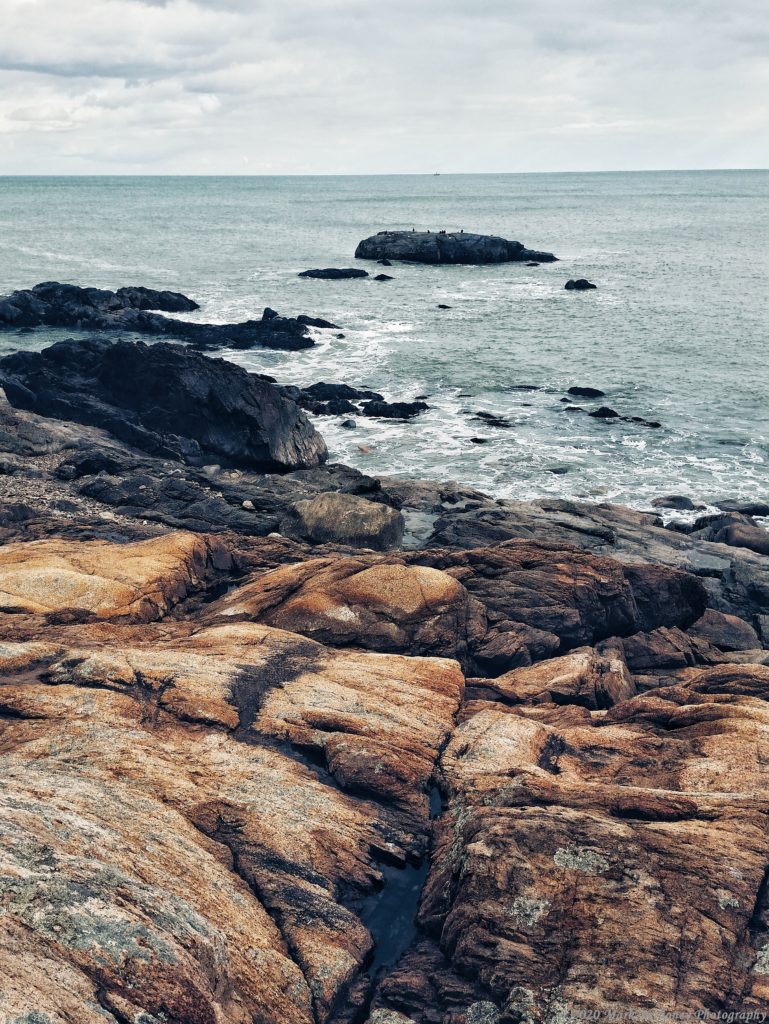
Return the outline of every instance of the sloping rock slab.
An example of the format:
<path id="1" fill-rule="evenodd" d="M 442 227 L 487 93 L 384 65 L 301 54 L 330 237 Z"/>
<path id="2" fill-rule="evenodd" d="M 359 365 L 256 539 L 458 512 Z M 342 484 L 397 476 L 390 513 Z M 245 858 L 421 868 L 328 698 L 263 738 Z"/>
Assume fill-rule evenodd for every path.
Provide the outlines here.
<path id="1" fill-rule="evenodd" d="M 401 862 L 424 855 L 428 830 L 427 786 L 461 698 L 462 678 L 455 664 L 444 661 L 328 652 L 310 640 L 247 623 L 206 630 L 171 622 L 154 626 L 123 627 L 105 623 L 47 630 L 42 639 L 0 644 L 0 712 L 5 720 L 0 755 L 6 795 L 0 839 L 0 920 L 5 940 L 0 958 L 20 985 L 3 985 L 0 1008 L 22 1014 L 52 1015 L 82 997 L 84 1022 L 99 1004 L 121 1021 L 149 1016 L 185 1024 L 323 1024 L 351 998 L 359 1009 L 366 1002 L 363 969 L 373 941 L 356 912 L 382 886 L 381 859 Z M 51 964 L 51 973 L 25 986 L 36 965 Z M 301 751 L 315 750 L 327 769 L 305 763 Z"/>
<path id="2" fill-rule="evenodd" d="M 147 622 L 160 618 L 187 596 L 204 587 L 233 564 L 229 552 L 219 541 L 194 534 L 179 533 L 130 544 L 118 545 L 102 541 L 83 542 L 78 544 L 54 539 L 0 546 L 0 611 L 42 615 L 53 617 L 64 615 L 77 618 L 124 619 Z"/>
<path id="3" fill-rule="evenodd" d="M 175 345 L 120 342 L 113 344 L 97 340 L 67 341 L 56 344 L 41 352 L 19 352 L 0 360 L 0 379 L 11 404 L 47 416 L 102 427 L 120 439 L 152 454 L 192 461 L 215 460 L 265 470 L 278 471 L 317 465 L 327 457 L 325 444 L 302 411 L 275 386 L 225 360 L 215 360 Z"/>

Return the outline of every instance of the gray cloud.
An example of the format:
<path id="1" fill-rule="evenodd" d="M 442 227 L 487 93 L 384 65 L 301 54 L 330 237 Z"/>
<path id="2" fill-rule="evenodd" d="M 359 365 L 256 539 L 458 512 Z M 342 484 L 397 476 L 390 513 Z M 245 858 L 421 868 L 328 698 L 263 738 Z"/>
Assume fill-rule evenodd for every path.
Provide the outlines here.
<path id="1" fill-rule="evenodd" d="M 333 173 L 537 170 L 769 165 L 769 71 L 765 57 L 769 42 L 769 8 L 763 0 L 645 0 L 643 4 L 603 0 L 423 0 L 207 0 L 80 0 L 76 8 L 59 0 L 0 0 L 4 29 L 0 43 L 0 173 L 152 172 L 157 173 Z"/>

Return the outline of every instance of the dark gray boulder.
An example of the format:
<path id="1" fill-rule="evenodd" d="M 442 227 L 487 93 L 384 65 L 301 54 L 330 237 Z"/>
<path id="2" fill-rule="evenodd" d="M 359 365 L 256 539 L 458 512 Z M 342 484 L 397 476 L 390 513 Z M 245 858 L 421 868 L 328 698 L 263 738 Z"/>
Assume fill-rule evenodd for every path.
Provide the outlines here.
<path id="1" fill-rule="evenodd" d="M 432 264 L 490 264 L 536 260 L 540 262 L 554 262 L 557 258 L 551 253 L 534 251 L 526 248 L 519 241 L 510 241 L 497 236 L 459 232 L 448 233 L 444 232 L 383 231 L 361 241 L 356 248 L 355 257 L 363 259 L 379 260 L 383 259 Z"/>
<path id="2" fill-rule="evenodd" d="M 286 536 L 316 544 L 325 543 L 334 543 L 352 547 L 362 547 L 377 550 L 386 550 L 398 547 L 403 538 L 406 523 L 401 513 L 381 503 L 373 502 L 358 496 L 336 492 L 327 492 L 311 499 L 299 501 L 288 508 L 280 525 L 280 532 Z"/>
<path id="3" fill-rule="evenodd" d="M 0 360 L 0 381 L 12 406 L 54 418 L 100 427 L 142 451 L 195 464 L 210 461 L 268 471 L 280 471 L 317 465 L 327 458 L 326 445 L 300 408 L 275 385 L 227 361 L 210 358 L 178 345 L 117 342 L 91 339 L 58 343 L 39 353 L 19 352 Z"/>
<path id="4" fill-rule="evenodd" d="M 585 290 L 592 290 L 597 288 L 597 286 L 586 279 L 579 279 L 573 280 L 568 280 L 564 287 L 567 290 L 576 290 L 580 291 Z"/>

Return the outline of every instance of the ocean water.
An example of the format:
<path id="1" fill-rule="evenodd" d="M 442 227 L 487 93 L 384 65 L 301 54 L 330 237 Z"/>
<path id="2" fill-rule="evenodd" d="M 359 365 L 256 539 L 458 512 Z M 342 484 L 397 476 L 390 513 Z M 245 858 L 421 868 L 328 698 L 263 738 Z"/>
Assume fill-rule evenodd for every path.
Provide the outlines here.
<path id="1" fill-rule="evenodd" d="M 217 322 L 258 316 L 267 304 L 288 316 L 305 312 L 332 320 L 344 335 L 318 331 L 316 347 L 299 353 L 223 352 L 229 359 L 288 383 L 341 382 L 374 388 L 393 401 L 426 395 L 431 410 L 406 423 L 359 418 L 357 430 L 341 429 L 341 417 L 317 419 L 333 457 L 370 472 L 454 479 L 503 497 L 555 496 L 624 502 L 644 509 L 655 496 L 675 491 L 707 503 L 718 497 L 769 497 L 769 172 L 764 171 L 583 174 L 210 178 L 0 178 L 0 294 L 48 279 L 112 288 L 133 283 L 184 291 L 202 304 L 192 319 Z M 493 232 L 557 254 L 561 262 L 532 268 L 514 264 L 482 267 L 394 265 L 391 282 L 301 280 L 297 272 L 312 267 L 357 265 L 352 255 L 358 240 L 383 228 Z M 619 412 L 661 422 L 660 430 L 566 412 L 560 398 L 573 383 L 605 390 L 603 402 Z M 61 334 L 39 331 L 30 336 L 0 335 L 1 351 L 42 346 Z M 596 292 L 570 293 L 562 288 L 567 278 L 583 276 L 598 284 Z M 479 410 L 509 419 L 507 430 L 472 419 Z"/>

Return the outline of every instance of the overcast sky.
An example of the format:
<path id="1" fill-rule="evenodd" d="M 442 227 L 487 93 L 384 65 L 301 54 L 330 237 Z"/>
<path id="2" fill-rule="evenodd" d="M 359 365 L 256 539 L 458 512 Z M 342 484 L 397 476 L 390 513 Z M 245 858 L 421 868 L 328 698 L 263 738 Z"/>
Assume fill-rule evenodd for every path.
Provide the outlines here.
<path id="1" fill-rule="evenodd" d="M 335 173 L 588 170 L 769 166 L 769 0 L 397 0 L 0 0 L 0 173 Z"/>

